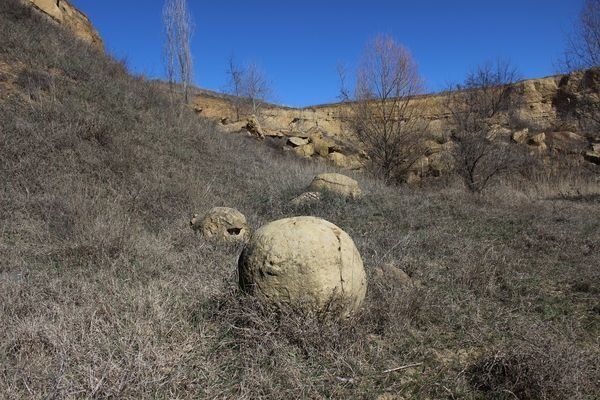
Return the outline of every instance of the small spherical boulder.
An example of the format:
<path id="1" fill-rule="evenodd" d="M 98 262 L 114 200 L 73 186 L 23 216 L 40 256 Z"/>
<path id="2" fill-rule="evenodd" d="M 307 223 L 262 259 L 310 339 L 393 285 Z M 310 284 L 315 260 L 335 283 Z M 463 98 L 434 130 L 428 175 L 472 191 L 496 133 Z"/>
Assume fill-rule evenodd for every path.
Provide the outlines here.
<path id="1" fill-rule="evenodd" d="M 339 312 L 341 316 L 347 317 L 358 310 L 365 297 L 367 287 L 366 276 L 360 254 L 350 236 L 334 224 L 316 217 L 294 217 L 271 222 L 256 231 L 240 256 L 238 267 L 240 287 L 246 292 L 257 296 L 276 306 L 286 306 L 301 312 L 313 312 L 320 313 L 328 311 Z"/>
<path id="2" fill-rule="evenodd" d="M 354 198 L 360 197 L 362 193 L 357 181 L 344 175 L 336 173 L 324 173 L 315 177 L 308 189 L 308 191 L 320 192 L 325 191 L 336 193 L 342 196 Z"/>
<path id="3" fill-rule="evenodd" d="M 204 236 L 208 239 L 215 239 L 220 241 L 232 243 L 239 242 L 247 242 L 250 236 L 250 229 L 246 221 L 245 216 L 236 209 L 223 207 L 215 207 L 209 211 L 198 224 L 197 218 L 193 218 L 192 228 L 195 230 L 201 230 Z"/>

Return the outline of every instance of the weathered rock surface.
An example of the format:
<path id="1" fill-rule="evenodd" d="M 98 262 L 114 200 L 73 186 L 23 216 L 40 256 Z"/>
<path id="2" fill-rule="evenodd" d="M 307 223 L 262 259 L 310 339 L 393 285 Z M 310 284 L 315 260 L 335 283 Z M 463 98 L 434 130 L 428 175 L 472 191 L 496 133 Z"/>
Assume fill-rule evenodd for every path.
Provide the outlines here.
<path id="1" fill-rule="evenodd" d="M 309 139 L 308 138 L 304 138 L 293 136 L 295 137 L 292 137 L 288 138 L 288 143 L 294 147 L 303 146 L 308 144 L 309 143 Z"/>
<path id="2" fill-rule="evenodd" d="M 251 115 L 248 119 L 246 124 L 244 128 L 252 135 L 257 137 L 264 138 L 264 132 L 260 123 L 255 115 Z"/>
<path id="3" fill-rule="evenodd" d="M 223 207 L 215 207 L 208 212 L 200 222 L 195 214 L 190 222 L 193 230 L 200 230 L 207 239 L 214 239 L 225 242 L 246 242 L 250 236 L 250 229 L 247 223 L 245 216 L 236 209 Z"/>
<path id="4" fill-rule="evenodd" d="M 589 151 L 585 152 L 584 158 L 590 162 L 595 164 L 600 165 L 600 152 L 594 151 Z"/>
<path id="5" fill-rule="evenodd" d="M 391 264 L 386 264 L 381 267 L 375 268 L 375 275 L 382 280 L 394 286 L 401 287 L 415 287 L 420 286 L 420 283 L 413 280 L 406 272 L 399 268 Z"/>
<path id="6" fill-rule="evenodd" d="M 68 0 L 23 0 L 29 2 L 36 8 L 57 22 L 73 32 L 79 38 L 101 49 L 103 48 L 103 43 L 100 36 L 86 15 L 73 6 Z"/>
<path id="7" fill-rule="evenodd" d="M 511 137 L 513 141 L 519 144 L 524 144 L 527 142 L 529 134 L 529 130 L 530 129 L 526 128 L 513 132 L 511 136 Z"/>
<path id="8" fill-rule="evenodd" d="M 344 175 L 336 173 L 325 173 L 319 175 L 314 178 L 308 189 L 310 191 L 319 192 L 326 191 L 338 194 L 347 197 L 356 198 L 361 196 L 362 192 L 357 181 Z"/>
<path id="9" fill-rule="evenodd" d="M 366 276 L 361 257 L 352 239 L 342 229 L 327 221 L 313 217 L 295 217 L 272 222 L 257 230 L 240 256 L 238 267 L 240 286 L 244 291 L 256 295 L 275 306 L 285 306 L 303 312 L 316 312 L 337 311 L 343 316 L 349 316 L 359 309 L 365 297 L 367 286 Z"/>
<path id="10" fill-rule="evenodd" d="M 570 154 L 580 154 L 587 146 L 588 142 L 586 138 L 576 133 L 565 131 L 558 132 L 551 132 L 547 134 L 546 142 L 552 150 Z"/>
<path id="11" fill-rule="evenodd" d="M 529 140 L 529 144 L 535 146 L 541 146 L 545 145 L 546 135 L 545 133 L 538 133 L 530 138 Z"/>
<path id="12" fill-rule="evenodd" d="M 348 155 L 338 152 L 331 152 L 326 158 L 333 163 L 337 167 L 348 170 L 361 170 L 364 166 L 362 158 L 356 154 Z"/>
<path id="13" fill-rule="evenodd" d="M 305 192 L 291 200 L 289 204 L 296 206 L 304 205 L 319 202 L 321 199 L 321 193 L 319 192 Z"/>
<path id="14" fill-rule="evenodd" d="M 315 153 L 314 149 L 314 145 L 311 143 L 307 143 L 309 144 L 302 145 L 295 148 L 294 150 L 297 155 L 308 158 L 313 156 Z"/>

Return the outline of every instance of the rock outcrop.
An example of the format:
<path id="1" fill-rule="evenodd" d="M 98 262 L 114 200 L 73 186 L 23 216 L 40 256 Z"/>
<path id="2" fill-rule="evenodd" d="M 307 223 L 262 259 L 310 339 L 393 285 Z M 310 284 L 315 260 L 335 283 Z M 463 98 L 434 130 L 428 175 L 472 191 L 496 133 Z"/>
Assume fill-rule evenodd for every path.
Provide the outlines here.
<path id="1" fill-rule="evenodd" d="M 276 307 L 290 307 L 296 311 L 312 313 L 336 312 L 343 316 L 349 316 L 359 309 L 365 297 L 367 287 L 366 276 L 360 254 L 350 236 L 334 224 L 315 217 L 295 217 L 272 222 L 257 230 L 241 255 L 238 263 L 239 281 L 241 288 L 248 293 L 256 295 Z"/>
<path id="2" fill-rule="evenodd" d="M 56 22 L 70 30 L 79 38 L 101 49 L 103 48 L 103 43 L 100 36 L 86 15 L 73 6 L 68 0 L 22 0 L 32 4 L 35 8 L 39 10 Z"/>
<path id="3" fill-rule="evenodd" d="M 587 155 L 580 148 L 577 154 L 573 153 L 577 139 L 570 145 L 564 134 L 561 145 L 553 147 L 550 142 L 557 132 L 570 132 L 588 141 L 600 141 L 600 133 L 590 139 L 589 134 L 598 132 L 597 123 L 600 106 L 600 67 L 586 71 L 538 79 L 527 80 L 514 84 L 509 92 L 512 105 L 510 109 L 499 114 L 490 122 L 495 126 L 490 139 L 511 140 L 522 145 L 535 154 L 546 154 L 548 150 L 558 153 L 569 147 L 568 154 L 575 155 L 581 159 L 596 160 L 593 156 Z M 292 150 L 299 156 L 307 158 L 323 159 L 342 169 L 361 169 L 368 163 L 368 159 L 362 151 L 361 146 L 345 122 L 348 112 L 345 104 L 330 104 L 296 109 L 268 104 L 263 107 L 260 119 L 261 126 L 267 136 L 287 137 L 284 148 Z M 417 169 L 411 172 L 417 180 L 424 176 L 438 176 L 448 168 L 447 157 L 454 144 L 451 139 L 453 130 L 451 114 L 446 107 L 448 100 L 444 94 L 415 96 L 412 101 L 413 113 L 428 121 L 428 129 L 424 137 L 435 138 L 431 143 L 430 150 Z M 226 96 L 204 91 L 194 101 L 206 117 L 218 119 L 236 119 L 232 100 Z M 588 136 L 583 135 L 583 129 Z"/>

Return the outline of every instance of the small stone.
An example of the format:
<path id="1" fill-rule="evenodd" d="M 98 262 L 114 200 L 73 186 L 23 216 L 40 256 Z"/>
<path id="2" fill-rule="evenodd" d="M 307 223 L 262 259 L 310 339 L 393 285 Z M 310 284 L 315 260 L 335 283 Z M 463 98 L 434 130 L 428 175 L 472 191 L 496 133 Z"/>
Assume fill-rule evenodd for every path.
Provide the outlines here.
<path id="1" fill-rule="evenodd" d="M 320 201 L 321 199 L 321 193 L 317 192 L 306 192 L 291 200 L 290 203 L 292 205 L 297 206 L 315 203 Z"/>

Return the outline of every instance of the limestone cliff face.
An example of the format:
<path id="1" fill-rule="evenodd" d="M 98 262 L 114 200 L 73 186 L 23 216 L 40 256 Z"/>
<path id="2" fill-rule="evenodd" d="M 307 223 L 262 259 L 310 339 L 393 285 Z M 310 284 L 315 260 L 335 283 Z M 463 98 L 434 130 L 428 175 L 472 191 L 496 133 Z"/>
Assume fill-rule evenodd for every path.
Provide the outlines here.
<path id="1" fill-rule="evenodd" d="M 36 8 L 57 22 L 73 32 L 79 38 L 100 48 L 103 48 L 103 43 L 100 36 L 91 23 L 87 16 L 77 9 L 68 0 L 24 0 L 31 3 Z"/>
<path id="2" fill-rule="evenodd" d="M 584 127 L 586 120 L 597 127 L 600 107 L 600 67 L 586 71 L 552 77 L 528 80 L 516 83 L 509 89 L 510 107 L 489 121 L 493 127 L 494 137 L 503 140 L 511 140 L 526 147 L 531 154 L 566 154 L 577 160 L 587 160 L 600 165 L 600 139 L 600 132 L 595 128 Z M 260 114 L 260 137 L 283 138 L 283 150 L 292 150 L 301 157 L 310 158 L 319 156 L 342 168 L 360 169 L 364 162 L 366 155 L 344 120 L 349 114 L 348 104 L 331 104 L 297 109 L 265 104 Z M 438 176 L 449 167 L 447 154 L 454 147 L 453 132 L 455 128 L 447 105 L 449 101 L 460 101 L 460 93 L 452 97 L 442 94 L 418 96 L 411 100 L 412 114 L 428 121 L 428 129 L 422 135 L 429 154 L 416 164 L 417 169 L 409 180 L 416 181 L 423 176 Z M 206 117 L 221 120 L 225 132 L 243 131 L 246 122 L 232 123 L 237 117 L 232 97 L 209 92 L 202 92 L 196 96 L 194 105 L 197 112 Z"/>
<path id="3" fill-rule="evenodd" d="M 572 109 L 577 104 L 576 100 L 588 93 L 598 93 L 600 77 L 600 69 L 593 69 L 582 73 L 527 80 L 513 84 L 511 95 L 513 105 L 508 111 L 499 116 L 497 123 L 509 129 L 519 129 L 526 127 L 536 130 L 547 131 L 566 129 L 577 132 L 578 128 L 575 114 Z M 266 106 L 261 114 L 261 122 L 265 128 L 275 131 L 307 131 L 314 127 L 318 127 L 333 136 L 351 140 L 349 133 L 342 121 L 346 106 L 342 104 L 330 104 L 303 108 L 291 108 L 272 105 Z M 447 99 L 443 94 L 417 96 L 412 103 L 419 115 L 429 121 L 429 128 L 435 136 L 447 134 L 450 129 L 450 112 L 445 107 Z M 203 115 L 212 118 L 224 118 L 235 119 L 235 112 L 230 100 L 227 96 L 205 93 L 197 96 L 195 100 L 196 109 Z"/>

